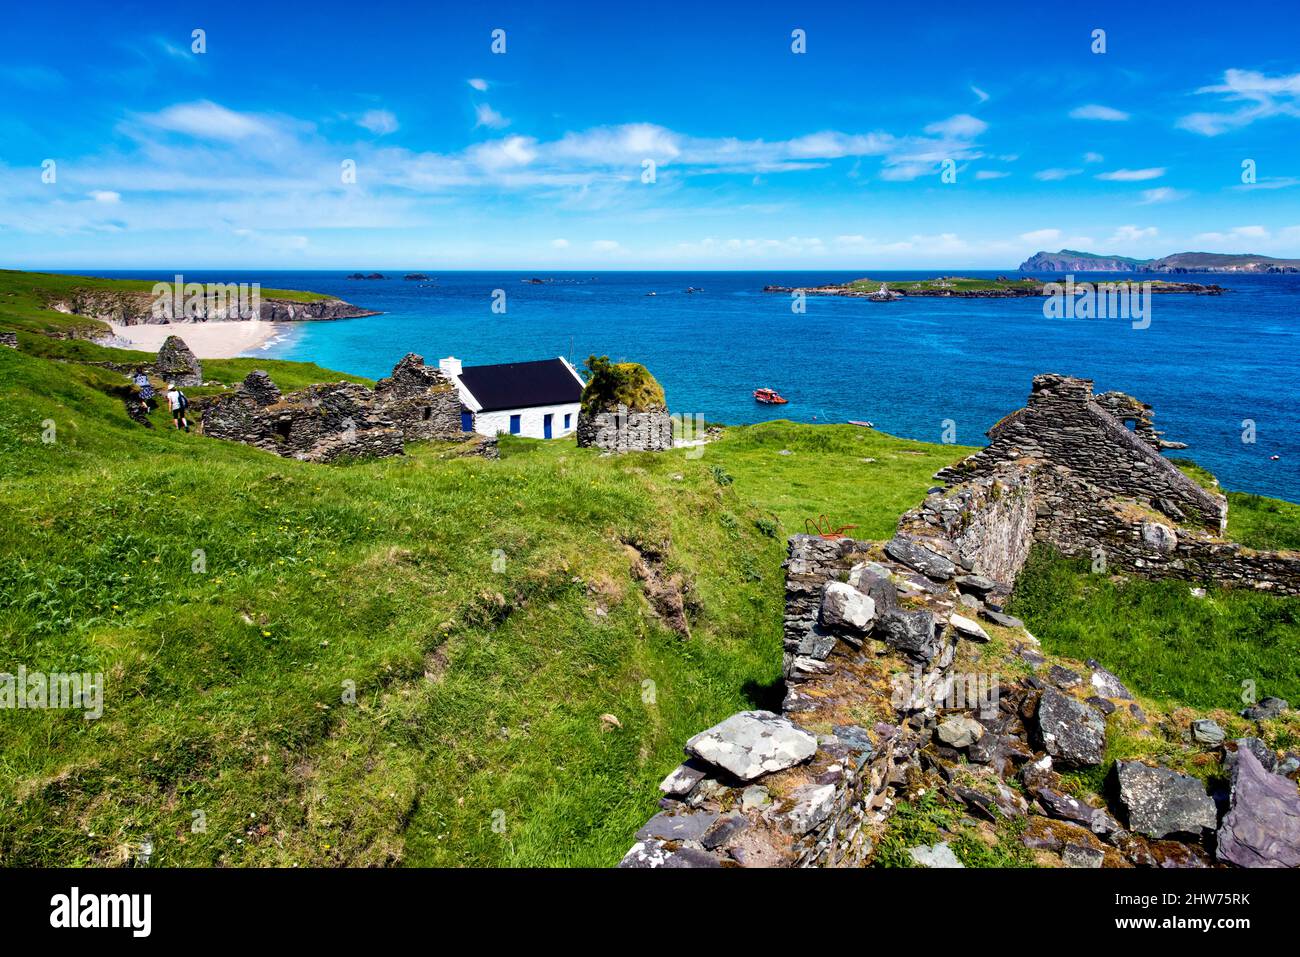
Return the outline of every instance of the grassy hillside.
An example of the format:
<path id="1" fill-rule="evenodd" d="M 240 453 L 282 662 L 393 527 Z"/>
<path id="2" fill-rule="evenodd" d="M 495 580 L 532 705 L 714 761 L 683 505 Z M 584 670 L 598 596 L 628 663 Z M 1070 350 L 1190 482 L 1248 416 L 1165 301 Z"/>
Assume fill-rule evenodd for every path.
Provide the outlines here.
<path id="1" fill-rule="evenodd" d="M 896 439 L 865 428 L 776 422 L 729 430 L 703 449 L 610 458 L 560 442 L 503 438 L 500 462 L 462 456 L 453 444 L 411 445 L 405 458 L 324 466 L 282 459 L 239 445 L 171 431 L 161 410 L 148 431 L 125 418 L 122 375 L 87 363 L 145 361 L 149 356 L 47 337 L 65 318 L 36 310 L 17 350 L 0 349 L 0 633 L 0 669 L 104 672 L 105 716 L 92 722 L 71 711 L 0 711 L 0 865 L 100 865 L 136 861 L 145 845 L 152 865 L 611 865 L 655 806 L 657 782 L 680 760 L 684 739 L 734 711 L 779 704 L 784 538 L 820 515 L 866 539 L 889 536 L 900 513 L 922 500 L 934 471 L 971 450 Z M 1294 606 L 1251 595 L 1199 607 L 1173 588 L 1152 606 L 1082 588 L 1096 580 L 1072 569 L 1035 565 L 1026 576 L 1025 612 L 1042 640 L 1097 654 L 1144 694 L 1167 693 L 1144 677 L 1160 660 L 1147 646 L 1193 655 L 1198 634 L 1223 643 L 1221 655 L 1187 659 L 1227 675 L 1197 684 L 1194 665 L 1174 661 L 1169 696 L 1227 693 L 1239 655 L 1264 676 L 1294 665 Z M 236 359 L 204 363 L 215 390 L 263 367 L 286 389 L 347 377 L 305 364 Z M 684 583 L 691 637 L 663 625 L 634 569 L 641 561 Z M 1257 534 L 1289 542 L 1300 527 L 1290 505 L 1263 499 L 1251 514 Z M 0 329 L 14 326 L 12 276 L 0 273 Z M 1223 619 L 1179 617 L 1225 604 L 1246 610 Z M 1285 694 L 1296 683 L 1287 677 L 1260 691 Z M 1177 623 L 1178 642 L 1157 643 Z"/>
<path id="2" fill-rule="evenodd" d="M 902 441 L 851 425 L 821 429 L 782 423 L 730 431 L 695 459 L 684 453 L 606 458 L 564 442 L 504 441 L 501 462 L 461 457 L 445 445 L 413 446 L 405 459 L 323 466 L 283 460 L 234 444 L 172 432 L 159 411 L 152 432 L 127 421 L 116 372 L 54 357 L 130 362 L 144 356 L 24 334 L 22 351 L 0 349 L 0 456 L 6 476 L 0 502 L 11 519 L 0 533 L 0 642 L 8 669 L 105 672 L 105 716 L 93 722 L 70 712 L 10 711 L 0 721 L 0 860 L 8 864 L 118 864 L 147 842 L 155 864 L 611 864 L 655 803 L 657 781 L 679 761 L 685 737 L 736 710 L 777 704 L 784 536 L 821 512 L 880 535 L 923 494 L 933 471 L 966 450 Z M 690 639 L 661 625 L 632 570 L 630 542 L 688 583 Z M 296 364 L 231 360 L 204 364 L 207 376 L 231 383 L 261 365 L 286 387 L 340 376 Z M 55 442 L 41 441 L 52 419 Z"/>

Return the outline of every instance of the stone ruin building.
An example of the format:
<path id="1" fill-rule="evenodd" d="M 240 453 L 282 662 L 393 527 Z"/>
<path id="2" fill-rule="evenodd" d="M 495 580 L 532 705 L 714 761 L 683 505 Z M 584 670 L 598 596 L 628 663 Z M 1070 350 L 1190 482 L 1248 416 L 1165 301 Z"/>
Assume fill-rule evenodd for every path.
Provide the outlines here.
<path id="1" fill-rule="evenodd" d="M 175 335 L 169 335 L 162 344 L 153 367 L 154 373 L 159 377 L 182 388 L 202 385 L 203 379 L 201 362 L 183 340 Z"/>
<path id="2" fill-rule="evenodd" d="M 437 369 L 426 366 L 421 356 L 409 353 L 396 365 L 391 375 L 378 381 L 374 389 L 356 383 L 342 382 L 314 385 L 285 396 L 263 370 L 252 371 L 233 392 L 194 402 L 202 411 L 201 431 L 204 435 L 241 442 L 286 457 L 325 463 L 341 456 L 378 457 L 402 454 L 405 441 L 467 439 L 461 428 L 460 405 L 456 386 Z M 489 438 L 479 442 L 483 454 L 490 456 L 496 443 Z"/>
<path id="3" fill-rule="evenodd" d="M 1221 808 L 1198 778 L 1143 759 L 1115 761 L 1113 790 L 1084 801 L 1068 793 L 1057 770 L 1099 767 L 1105 759 L 1108 717 L 1118 712 L 1145 729 L 1148 719 L 1120 678 L 1090 659 L 1081 673 L 1047 662 L 1036 639 L 1004 607 L 1034 542 L 1047 542 L 1068 554 L 1093 554 L 1095 568 L 1300 595 L 1300 552 L 1260 552 L 1223 540 L 1227 500 L 1195 483 L 1160 455 L 1149 408 L 1119 392 L 1093 396 L 1090 380 L 1045 374 L 1035 378 L 1029 404 L 990 429 L 991 445 L 935 476 L 947 482 L 904 516 L 888 542 L 859 541 L 834 535 L 792 535 L 785 570 L 783 700 L 778 711 L 741 711 L 686 741 L 686 760 L 661 781 L 659 810 L 637 833 L 622 867 L 854 867 L 869 863 L 896 804 L 928 792 L 970 819 L 1023 819 L 1022 845 L 1055 867 L 1300 867 L 1300 754 L 1281 759 L 1260 737 L 1228 740 L 1214 721 L 1192 721 L 1189 739 L 1217 742 L 1227 783 Z M 907 849 L 916 866 L 962 867 L 947 842 Z M 1289 705 L 1267 697 L 1241 714 L 1250 721 L 1276 717 Z"/>

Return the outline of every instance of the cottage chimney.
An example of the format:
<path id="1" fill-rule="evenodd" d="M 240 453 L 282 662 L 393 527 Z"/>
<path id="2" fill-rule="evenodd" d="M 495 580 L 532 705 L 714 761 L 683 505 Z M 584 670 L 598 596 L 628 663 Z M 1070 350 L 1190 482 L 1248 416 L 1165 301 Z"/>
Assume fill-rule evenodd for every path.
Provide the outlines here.
<path id="1" fill-rule="evenodd" d="M 460 376 L 462 372 L 462 364 L 460 359 L 453 356 L 439 359 L 439 368 L 441 372 L 448 376 Z"/>

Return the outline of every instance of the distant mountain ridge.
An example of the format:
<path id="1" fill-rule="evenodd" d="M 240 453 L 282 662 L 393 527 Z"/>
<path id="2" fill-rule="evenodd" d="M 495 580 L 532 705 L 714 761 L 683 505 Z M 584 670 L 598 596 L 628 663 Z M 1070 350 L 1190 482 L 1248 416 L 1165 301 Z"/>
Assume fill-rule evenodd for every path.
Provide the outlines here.
<path id="1" fill-rule="evenodd" d="M 1158 273 L 1300 273 L 1300 259 L 1286 259 L 1255 254 L 1228 254 L 1197 252 L 1177 253 L 1157 259 L 1137 259 L 1129 257 L 1106 255 L 1064 249 L 1056 253 L 1044 251 L 1037 252 L 1018 267 L 1021 272 L 1086 272 L 1090 271 Z"/>

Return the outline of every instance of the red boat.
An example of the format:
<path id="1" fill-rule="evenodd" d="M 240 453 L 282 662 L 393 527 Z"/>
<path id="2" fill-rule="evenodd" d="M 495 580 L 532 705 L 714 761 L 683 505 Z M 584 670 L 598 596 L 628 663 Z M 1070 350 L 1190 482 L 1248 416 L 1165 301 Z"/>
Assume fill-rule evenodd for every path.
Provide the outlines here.
<path id="1" fill-rule="evenodd" d="M 758 402 L 765 404 L 775 404 L 773 405 L 787 404 L 788 400 L 783 397 L 773 389 L 767 388 L 759 388 L 754 390 L 753 395 Z"/>

